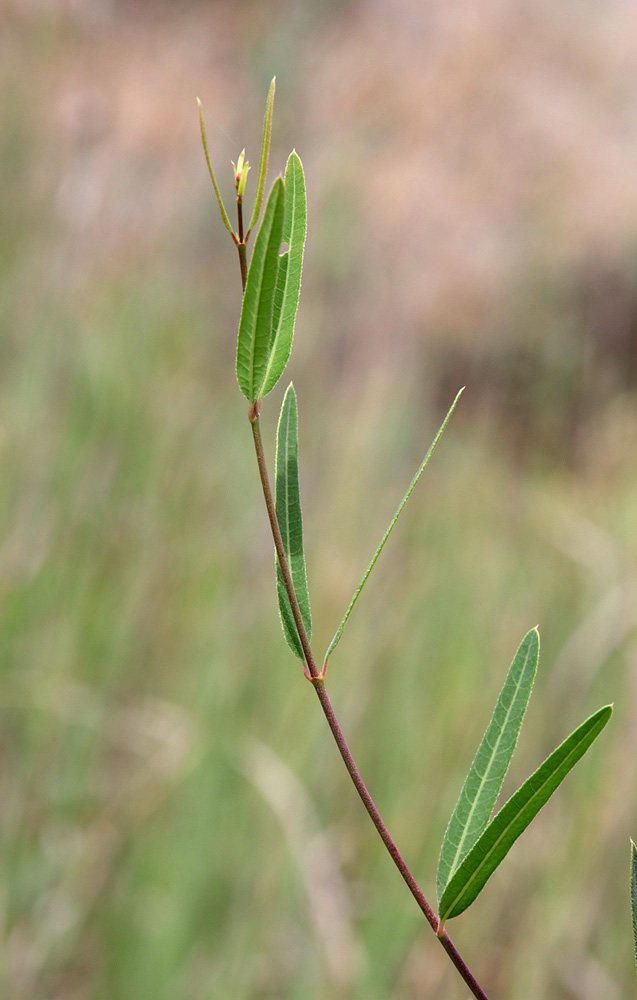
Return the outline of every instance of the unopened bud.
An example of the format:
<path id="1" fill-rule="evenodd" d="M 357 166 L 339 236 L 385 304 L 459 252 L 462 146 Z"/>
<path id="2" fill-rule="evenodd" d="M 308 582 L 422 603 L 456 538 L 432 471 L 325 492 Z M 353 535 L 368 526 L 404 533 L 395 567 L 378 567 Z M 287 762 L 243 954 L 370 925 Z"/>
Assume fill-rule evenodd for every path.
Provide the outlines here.
<path id="1" fill-rule="evenodd" d="M 242 198 L 246 187 L 247 177 L 250 167 L 249 163 L 245 159 L 245 148 L 241 153 L 236 164 L 231 160 L 235 179 L 235 188 L 238 198 Z"/>

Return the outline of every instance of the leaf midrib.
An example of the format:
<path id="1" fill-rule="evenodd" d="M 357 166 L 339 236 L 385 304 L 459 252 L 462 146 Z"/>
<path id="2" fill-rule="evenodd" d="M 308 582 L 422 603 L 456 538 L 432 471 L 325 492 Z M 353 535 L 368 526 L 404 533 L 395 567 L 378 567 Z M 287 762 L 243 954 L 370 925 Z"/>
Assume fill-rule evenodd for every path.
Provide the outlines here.
<path id="1" fill-rule="evenodd" d="M 290 276 L 292 259 L 292 239 L 297 210 L 296 184 L 291 183 L 290 186 L 293 190 L 293 197 L 291 198 L 292 208 L 291 206 L 290 240 L 285 281 L 282 293 L 281 308 L 276 330 L 273 333 L 273 337 L 267 365 L 258 392 L 262 392 L 267 383 L 271 369 L 274 363 L 276 348 L 283 322 L 283 317 L 285 309 L 287 291 L 290 280 Z M 288 192 L 286 187 L 285 192 L 285 198 L 287 203 Z"/>
<path id="2" fill-rule="evenodd" d="M 525 802 L 521 809 L 517 810 L 512 817 L 493 842 L 487 853 L 474 870 L 471 875 L 464 883 L 461 889 L 446 909 L 445 914 L 449 913 L 470 887 L 489 859 L 497 846 L 518 817 L 533 801 L 559 769 L 566 763 L 579 747 L 581 743 L 595 726 L 591 726 L 555 769 L 551 771 L 541 784 Z M 485 836 L 490 827 L 497 821 L 498 813 L 482 836 Z M 482 837 L 481 836 L 472 849 L 475 850 L 478 846 Z M 502 812 L 512 800 L 511 800 L 502 807 Z M 527 780 L 532 780 L 532 774 Z M 470 851 L 464 861 L 470 856 Z"/>
<path id="3" fill-rule="evenodd" d="M 259 272 L 258 293 L 255 298 L 256 304 L 250 349 L 250 397 L 254 399 L 255 393 L 254 377 L 255 373 L 254 361 L 256 346 L 256 337 L 259 312 L 259 306 L 268 253 L 276 213 L 280 192 L 277 198 L 277 202 L 273 209 L 271 216 L 267 242 L 265 241 L 265 246 L 263 256 L 262 265 Z"/>
<path id="4" fill-rule="evenodd" d="M 528 650 L 517 682 L 505 720 L 501 728 L 487 767 L 480 782 L 479 789 L 475 797 L 465 824 L 461 839 L 456 850 L 451 868 L 446 882 L 447 886 L 464 858 L 463 856 L 458 862 L 458 857 L 465 841 L 467 832 L 476 809 L 479 797 L 486 782 L 489 771 L 493 765 L 498 746 L 511 714 L 525 674 L 529 658 Z"/>

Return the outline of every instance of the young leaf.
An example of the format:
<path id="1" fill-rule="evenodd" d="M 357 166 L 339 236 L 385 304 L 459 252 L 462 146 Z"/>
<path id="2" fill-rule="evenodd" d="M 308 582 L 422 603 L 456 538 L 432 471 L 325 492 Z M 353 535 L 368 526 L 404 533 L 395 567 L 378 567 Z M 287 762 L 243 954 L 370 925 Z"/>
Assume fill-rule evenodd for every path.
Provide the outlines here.
<path id="1" fill-rule="evenodd" d="M 290 355 L 300 291 L 301 276 L 306 233 L 307 214 L 305 184 L 302 163 L 294 150 L 288 158 L 285 175 L 285 210 L 282 240 L 288 243 L 289 249 L 279 257 L 279 268 L 271 337 L 268 360 L 257 395 L 259 399 L 266 395 L 275 385 L 286 367 Z"/>
<path id="2" fill-rule="evenodd" d="M 631 839 L 631 898 L 635 959 L 637 966 L 637 847 Z"/>
<path id="3" fill-rule="evenodd" d="M 211 179 L 216 196 L 223 223 L 230 233 L 234 236 L 233 230 L 228 217 L 214 173 L 208 151 L 207 139 L 201 101 L 197 98 L 199 112 L 200 128 L 203 147 L 208 168 Z"/>
<path id="4" fill-rule="evenodd" d="M 261 151 L 254 207 L 246 237 L 259 219 L 267 171 L 271 136 L 272 118 L 276 79 L 276 76 L 271 82 L 266 102 L 266 107 L 264 119 Z"/>
<path id="5" fill-rule="evenodd" d="M 275 181 L 269 195 L 261 225 L 256 240 L 248 273 L 241 314 L 238 337 L 236 369 L 240 389 L 252 404 L 258 399 L 258 388 L 262 383 L 269 356 L 273 307 L 279 261 L 279 252 L 282 236 L 284 212 L 284 181 L 279 177 Z"/>
<path id="6" fill-rule="evenodd" d="M 439 906 L 441 923 L 462 913 L 475 899 L 513 844 L 534 818 L 575 764 L 583 755 L 607 723 L 612 713 L 612 706 L 605 706 L 591 716 L 561 744 L 527 780 L 499 811 L 450 879 L 442 895 Z"/>
<path id="7" fill-rule="evenodd" d="M 539 632 L 534 628 L 523 639 L 512 662 L 495 708 L 494 713 L 480 745 L 447 828 L 441 849 L 437 877 L 437 895 L 440 902 L 449 880 L 486 828 L 512 757 L 529 700 L 539 658 Z"/>
<path id="8" fill-rule="evenodd" d="M 275 467 L 275 508 L 288 564 L 295 592 L 308 638 L 311 638 L 311 618 L 303 543 L 303 535 L 298 468 L 298 432 L 296 395 L 291 382 L 284 396 L 278 425 Z M 304 656 L 278 559 L 276 563 L 278 601 L 283 630 L 287 641 L 294 654 L 303 660 Z"/>
<path id="9" fill-rule="evenodd" d="M 331 641 L 324 658 L 325 664 L 341 639 L 342 634 L 354 607 L 392 531 L 431 457 L 446 427 L 464 389 L 464 386 L 457 394 L 422 463 L 410 484 L 390 523 L 355 592 L 336 632 Z"/>

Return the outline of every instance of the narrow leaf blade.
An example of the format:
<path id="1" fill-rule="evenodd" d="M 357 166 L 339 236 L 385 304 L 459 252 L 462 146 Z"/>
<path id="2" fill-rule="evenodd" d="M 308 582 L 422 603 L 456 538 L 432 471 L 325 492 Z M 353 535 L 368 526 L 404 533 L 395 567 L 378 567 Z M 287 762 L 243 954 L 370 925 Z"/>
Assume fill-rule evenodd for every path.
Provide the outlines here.
<path id="1" fill-rule="evenodd" d="M 633 914 L 633 942 L 635 946 L 635 965 L 637 965 L 637 849 L 631 839 L 630 846 L 630 901 Z"/>
<path id="2" fill-rule="evenodd" d="M 463 391 L 464 387 L 457 394 L 422 463 L 411 482 L 363 576 L 357 587 L 345 613 L 331 641 L 324 658 L 326 664 L 340 640 L 348 620 L 373 569 L 393 529 L 426 467 L 447 425 Z"/>
<path id="3" fill-rule="evenodd" d="M 260 159 L 254 207 L 248 230 L 250 232 L 258 220 L 260 213 L 266 178 L 270 147 L 273 109 L 276 81 L 276 76 L 271 82 L 266 102 Z"/>
<path id="4" fill-rule="evenodd" d="M 287 277 L 287 269 L 289 258 L 289 251 L 286 251 L 279 256 L 279 262 L 273 307 L 272 326 L 273 334 L 278 327 L 282 306 Z"/>
<path id="5" fill-rule="evenodd" d="M 515 841 L 534 818 L 575 764 L 583 755 L 606 725 L 612 713 L 612 706 L 605 706 L 591 716 L 561 744 L 527 780 L 499 811 L 448 882 L 439 904 L 441 922 L 461 914 L 473 902 Z"/>
<path id="6" fill-rule="evenodd" d="M 472 764 L 446 831 L 440 854 L 437 877 L 437 895 L 440 900 L 449 881 L 465 857 L 486 829 L 515 749 L 536 673 L 539 656 L 539 632 L 534 628 L 524 637 L 511 664 L 492 717 Z"/>
<path id="7" fill-rule="evenodd" d="M 298 420 L 296 395 L 291 382 L 284 396 L 278 425 L 275 470 L 275 508 L 294 589 L 307 635 L 311 639 L 311 619 L 304 550 L 298 467 Z M 285 637 L 293 653 L 303 660 L 304 656 L 278 558 L 276 562 L 277 589 L 280 615 Z"/>
<path id="8" fill-rule="evenodd" d="M 303 259 L 307 226 L 307 213 L 305 183 L 302 162 L 294 150 L 288 158 L 285 175 L 285 211 L 282 240 L 288 243 L 288 251 L 279 257 L 279 272 L 277 278 L 277 298 L 268 360 L 258 392 L 258 398 L 265 396 L 275 385 L 285 369 L 290 355 L 299 300 Z"/>
<path id="9" fill-rule="evenodd" d="M 268 198 L 261 226 L 257 235 L 248 273 L 239 326 L 236 369 L 238 382 L 242 392 L 252 404 L 258 399 L 258 386 L 262 383 L 264 372 L 267 367 L 272 330 L 272 319 L 284 214 L 284 185 L 280 177 L 275 181 Z"/>
<path id="10" fill-rule="evenodd" d="M 208 148 L 206 132 L 201 101 L 197 98 L 199 113 L 200 129 L 203 148 L 210 177 L 212 182 L 223 223 L 229 232 L 234 236 L 233 230 L 228 217 L 211 163 Z"/>

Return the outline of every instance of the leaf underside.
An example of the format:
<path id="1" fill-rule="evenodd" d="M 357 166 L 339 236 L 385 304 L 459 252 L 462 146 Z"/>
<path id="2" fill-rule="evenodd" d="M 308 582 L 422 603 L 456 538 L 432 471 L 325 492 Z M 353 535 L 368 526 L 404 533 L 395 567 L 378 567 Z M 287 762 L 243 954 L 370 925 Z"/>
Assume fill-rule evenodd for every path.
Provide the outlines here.
<path id="1" fill-rule="evenodd" d="M 257 399 L 266 396 L 276 384 L 284 371 L 290 356 L 300 292 L 303 259 L 307 225 L 307 214 L 305 184 L 302 163 L 294 150 L 288 158 L 285 175 L 285 208 L 282 240 L 288 244 L 288 250 L 279 256 L 276 288 L 272 313 L 272 323 L 267 362 L 257 392 Z"/>
<path id="2" fill-rule="evenodd" d="M 284 183 L 282 177 L 276 180 L 269 196 L 249 267 L 240 321 L 237 351 L 237 377 L 241 390 L 251 403 L 261 400 L 275 386 L 285 369 L 290 355 L 298 306 L 307 224 L 306 192 L 302 163 L 294 150 L 288 158 Z M 283 254 L 279 253 L 282 241 L 289 246 Z"/>
<path id="3" fill-rule="evenodd" d="M 449 880 L 439 904 L 440 918 L 442 922 L 463 912 L 475 899 L 513 844 L 537 814 L 575 764 L 583 755 L 606 725 L 612 713 L 612 706 L 605 706 L 592 715 L 561 744 L 527 780 L 499 811 Z"/>
<path id="4" fill-rule="evenodd" d="M 238 336 L 236 369 L 238 382 L 242 392 L 251 403 L 256 402 L 268 363 L 272 330 L 272 318 L 279 263 L 279 253 L 283 229 L 285 194 L 283 181 L 280 177 L 275 180 L 267 201 L 262 222 L 257 235 L 248 273 L 243 300 Z"/>
<path id="5" fill-rule="evenodd" d="M 291 382 L 283 399 L 277 432 L 275 472 L 275 508 L 288 564 L 303 623 L 309 639 L 311 635 L 311 617 L 303 543 L 303 534 L 298 467 L 298 423 L 296 394 Z M 276 563 L 277 591 L 281 621 L 285 637 L 293 653 L 303 660 L 304 654 L 292 612 L 279 561 L 277 556 Z"/>
<path id="6" fill-rule="evenodd" d="M 441 850 L 437 876 L 437 895 L 440 900 L 451 877 L 487 827 L 490 818 L 516 746 L 520 730 L 529 700 L 539 658 L 539 632 L 534 628 L 523 639 L 511 664 L 492 717 L 472 764 L 446 831 Z"/>

